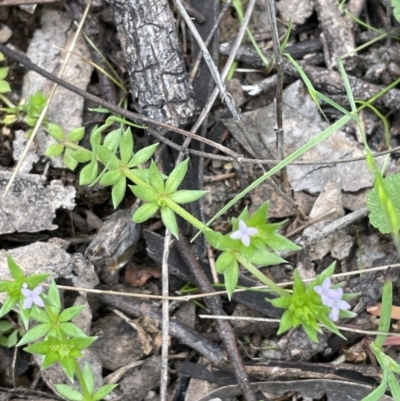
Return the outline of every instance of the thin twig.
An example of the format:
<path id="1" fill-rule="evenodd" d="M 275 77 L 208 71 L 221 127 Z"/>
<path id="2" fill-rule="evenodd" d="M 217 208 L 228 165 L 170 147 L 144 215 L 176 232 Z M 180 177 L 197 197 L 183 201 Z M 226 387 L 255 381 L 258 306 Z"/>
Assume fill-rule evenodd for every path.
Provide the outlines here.
<path id="1" fill-rule="evenodd" d="M 160 401 L 166 401 L 168 396 L 167 392 L 168 378 L 168 356 L 169 334 L 169 299 L 164 298 L 162 302 L 162 338 L 161 361 L 161 369 L 160 392 Z M 171 238 L 171 234 L 168 229 L 166 229 L 163 252 L 162 265 L 162 295 L 166 298 L 169 294 L 169 280 L 168 261 Z"/>
<path id="2" fill-rule="evenodd" d="M 214 24 L 207 37 L 204 43 L 207 48 L 210 43 L 215 33 L 219 26 L 219 24 L 222 18 L 225 14 L 226 12 L 229 8 L 232 1 L 233 0 L 227 0 L 217 19 Z M 189 76 L 189 81 L 192 83 L 196 75 L 201 62 L 202 57 L 202 53 L 203 52 L 199 51 L 195 60 L 193 63 Z"/>
<path id="3" fill-rule="evenodd" d="M 282 102 L 283 82 L 284 66 L 280 49 L 280 44 L 276 16 L 275 4 L 274 0 L 268 0 L 267 3 L 270 19 L 275 62 L 277 72 L 276 93 L 275 105 L 276 107 L 276 125 L 275 129 L 277 140 L 277 146 L 278 154 L 281 159 L 285 159 L 284 133 L 282 115 Z M 286 167 L 281 170 L 280 174 L 283 190 L 288 193 L 290 189 Z"/>
<path id="4" fill-rule="evenodd" d="M 244 398 L 248 401 L 256 401 L 256 397 L 254 391 L 251 389 L 249 379 L 244 367 L 236 342 L 234 331 L 229 323 L 221 320 L 217 320 L 217 328 L 219 335 L 225 346 L 236 377 Z M 177 248 L 182 258 L 193 275 L 197 284 L 202 292 L 210 292 L 213 288 L 199 262 L 192 254 L 186 238 L 181 234 L 177 243 Z M 204 300 L 207 306 L 214 315 L 226 315 L 220 305 L 220 301 L 218 297 L 211 297 Z"/>
<path id="5" fill-rule="evenodd" d="M 3 197 L 7 194 L 18 173 L 25 158 L 46 115 L 48 109 L 59 85 L 55 84 L 52 89 L 48 98 L 46 104 L 38 118 L 34 128 L 33 128 L 31 136 L 17 164 L 5 189 Z M 71 52 L 74 50 L 77 41 L 92 3 L 92 1 L 90 0 L 87 5 L 83 14 L 80 22 L 68 51 Z M 60 71 L 57 78 L 61 79 L 64 73 L 72 53 L 67 53 L 64 61 Z"/>
<path id="6" fill-rule="evenodd" d="M 205 319 L 210 319 L 230 321 L 244 321 L 259 322 L 263 322 L 280 323 L 280 319 L 268 318 L 253 317 L 237 316 L 215 315 L 214 316 L 208 315 L 204 315 L 200 314 L 199 317 Z M 337 326 L 337 328 L 343 331 L 358 333 L 370 335 L 385 335 L 393 337 L 400 337 L 400 333 L 396 333 L 375 331 L 371 331 L 359 329 L 352 328 L 345 326 Z M 324 328 L 323 324 L 317 324 L 321 327 Z"/>
<path id="7" fill-rule="evenodd" d="M 83 288 L 84 287 L 77 287 L 58 285 L 58 288 L 72 291 L 105 295 L 117 296 L 129 298 L 138 298 L 158 300 L 167 299 L 171 301 L 186 302 L 197 299 L 210 297 L 227 294 L 226 290 L 218 291 L 212 291 L 200 294 L 179 296 L 163 296 L 147 294 L 137 293 L 120 292 L 104 290 Z M 333 275 L 332 278 L 341 278 L 379 271 L 387 270 L 389 267 L 394 268 L 400 268 L 400 264 L 396 264 L 386 265 L 365 269 L 336 274 Z M 259 286 L 235 289 L 234 293 L 249 291 L 258 291 L 270 288 L 264 284 Z M 295 283 L 292 281 L 287 281 L 289 282 L 277 283 L 277 285 L 284 287 L 291 286 Z M 9 281 L 11 278 L 0 277 L 0 281 Z M 303 279 L 305 283 L 313 281 L 314 279 Z M 41 283 L 42 286 L 48 287 L 51 285 L 46 283 Z"/>
<path id="8" fill-rule="evenodd" d="M 254 6 L 256 0 L 250 0 L 249 4 L 248 4 L 245 16 L 231 51 L 221 74 L 221 80 L 224 81 L 232 65 L 235 60 L 236 54 L 239 49 L 246 31 Z M 192 127 L 191 132 L 197 132 L 200 127 L 203 123 L 206 117 L 210 111 L 219 93 L 219 88 L 215 87 L 207 103 L 204 107 L 201 113 L 196 122 Z M 184 149 L 188 148 L 191 141 L 191 138 L 186 138 L 182 146 Z M 184 154 L 179 155 L 181 161 L 183 158 Z M 199 45 L 200 49 L 203 47 Z"/>

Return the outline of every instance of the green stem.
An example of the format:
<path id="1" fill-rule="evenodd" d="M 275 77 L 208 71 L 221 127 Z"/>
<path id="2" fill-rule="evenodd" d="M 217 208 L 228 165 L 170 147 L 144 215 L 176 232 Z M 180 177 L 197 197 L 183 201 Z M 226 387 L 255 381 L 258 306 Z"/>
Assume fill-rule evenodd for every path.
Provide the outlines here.
<path id="1" fill-rule="evenodd" d="M 82 151 L 91 155 L 92 153 L 93 152 L 73 142 L 65 141 L 67 142 L 64 142 L 65 147 L 70 148 L 74 150 L 77 150 Z"/>
<path id="2" fill-rule="evenodd" d="M 240 254 L 235 251 L 232 252 L 232 253 L 236 260 L 242 265 L 252 274 L 257 278 L 264 284 L 268 286 L 276 293 L 281 296 L 286 296 L 290 295 L 288 292 L 267 277 L 262 273 L 254 265 L 249 262 Z"/>
<path id="3" fill-rule="evenodd" d="M 79 382 L 83 392 L 84 399 L 89 399 L 91 395 L 88 390 L 84 379 L 83 374 L 78 363 L 77 359 L 74 360 L 75 370 L 75 374 Z"/>
<path id="4" fill-rule="evenodd" d="M 202 230 L 205 228 L 205 224 L 203 223 L 192 215 L 179 205 L 172 200 L 166 197 L 164 199 L 166 206 L 172 210 L 177 214 L 187 221 L 192 225 L 197 228 L 197 229 Z"/>
<path id="5" fill-rule="evenodd" d="M 16 108 L 16 107 L 7 97 L 2 94 L 0 94 L 0 100 L 4 103 L 10 108 Z"/>
<path id="6" fill-rule="evenodd" d="M 130 169 L 126 167 L 122 167 L 120 170 L 125 177 L 128 178 L 134 183 L 139 186 L 150 187 L 152 186 L 145 181 L 144 181 L 133 173 Z"/>

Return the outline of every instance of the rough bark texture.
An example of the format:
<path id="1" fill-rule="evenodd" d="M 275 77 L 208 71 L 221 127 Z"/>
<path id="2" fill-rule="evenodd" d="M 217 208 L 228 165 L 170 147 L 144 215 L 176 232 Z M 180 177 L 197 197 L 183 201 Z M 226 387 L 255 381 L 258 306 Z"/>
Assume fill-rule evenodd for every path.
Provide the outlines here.
<path id="1" fill-rule="evenodd" d="M 112 8 L 120 42 L 124 53 L 130 78 L 132 96 L 136 100 L 141 111 L 145 116 L 176 126 L 184 125 L 191 122 L 195 113 L 195 103 L 192 89 L 189 83 L 178 40 L 175 30 L 175 22 L 167 0 L 110 0 L 109 2 Z"/>

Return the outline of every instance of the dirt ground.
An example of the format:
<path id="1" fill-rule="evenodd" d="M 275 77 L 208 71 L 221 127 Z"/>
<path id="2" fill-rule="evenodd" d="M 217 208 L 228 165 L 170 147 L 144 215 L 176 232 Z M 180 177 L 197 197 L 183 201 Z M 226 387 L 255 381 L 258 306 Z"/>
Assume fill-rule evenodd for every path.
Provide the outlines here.
<path id="1" fill-rule="evenodd" d="M 206 47 L 220 74 L 225 74 L 219 85 L 228 91 L 219 97 L 214 79 L 190 28 L 173 1 L 92 0 L 87 16 L 84 4 L 74 0 L 62 1 L 0 0 L 0 51 L 4 53 L 11 91 L 3 95 L 16 106 L 39 91 L 50 95 L 54 83 L 33 69 L 37 66 L 58 77 L 68 56 L 58 88 L 47 112 L 47 120 L 61 126 L 66 133 L 80 126 L 86 129 L 80 145 L 90 149 L 90 131 L 104 123 L 108 114 L 91 109 L 115 107 L 114 113 L 149 128 L 132 128 L 135 150 L 159 143 L 153 158 L 166 176 L 171 172 L 183 148 L 192 161 L 182 187 L 209 191 L 202 199 L 185 208 L 204 223 L 211 219 L 219 210 L 264 173 L 340 119 L 344 114 L 325 100 L 316 104 L 289 57 L 277 58 L 267 0 L 256 0 L 248 27 L 263 54 L 263 62 L 248 34 L 235 46 L 247 8 L 253 1 L 242 2 L 243 14 L 229 2 L 185 0 L 183 4 L 204 42 L 214 28 Z M 300 329 L 276 336 L 282 312 L 265 301 L 265 292 L 246 291 L 235 293 L 230 303 L 225 294 L 218 295 L 218 306 L 224 314 L 239 318 L 225 323 L 233 333 L 243 373 L 247 376 L 257 400 L 360 400 L 380 384 L 383 375 L 368 347 L 379 324 L 379 314 L 374 309 L 381 301 L 385 267 L 392 265 L 393 305 L 400 305 L 398 257 L 390 235 L 383 235 L 368 221 L 367 196 L 373 186 L 373 177 L 367 165 L 362 133 L 356 123 L 350 121 L 283 170 L 245 195 L 227 212 L 211 223 L 215 231 L 230 232 L 229 217 L 237 217 L 246 205 L 252 214 L 264 201 L 270 200 L 269 222 L 284 222 L 281 233 L 302 247 L 300 251 L 282 254 L 287 263 L 259 269 L 276 283 L 291 281 L 296 267 L 304 280 L 314 277 L 336 260 L 335 274 L 350 273 L 336 280 L 343 282 L 345 292 L 361 293 L 350 304 L 357 318 L 340 320 L 340 325 L 355 330 L 344 332 L 346 340 L 324 330 L 317 345 Z M 41 128 L 23 158 L 31 127 L 23 117 L 8 125 L 2 108 L 0 134 L 0 280 L 9 277 L 5 254 L 10 254 L 29 273 L 50 272 L 59 285 L 137 294 L 129 297 L 64 290 L 63 306 L 84 305 L 84 311 L 76 322 L 85 333 L 99 337 L 83 356 L 95 373 L 95 385 L 118 382 L 112 400 L 160 400 L 162 328 L 161 275 L 165 230 L 159 214 L 139 225 L 130 219 L 140 203 L 129 189 L 115 211 L 110 186 L 79 184 L 83 164 L 68 170 L 62 157 L 47 158 L 45 151 L 55 141 Z M 366 102 L 400 77 L 399 23 L 394 19 L 388 0 L 348 0 L 339 5 L 330 0 L 281 0 L 275 2 L 277 31 L 281 45 L 287 39 L 285 50 L 304 71 L 315 90 L 350 111 L 350 105 L 336 59 L 341 57 L 355 101 Z M 236 367 L 216 321 L 198 316 L 215 314 L 205 298 L 198 297 L 188 302 L 170 300 L 167 401 L 244 401 Z M 0 348 L 0 400 L 58 400 L 53 384 L 67 382 L 58 364 L 41 371 L 37 360 L 15 346 Z M 369 107 L 358 113 L 369 145 L 380 167 L 386 162 L 386 175 L 400 173 L 400 90 L 396 86 L 372 103 L 389 126 Z M 181 219 L 179 225 L 185 246 L 171 245 L 168 262 L 169 296 L 200 295 L 202 285 L 187 265 L 192 260 L 206 276 L 207 285 L 222 283 L 224 277 L 213 275 L 213 263 L 219 254 L 208 247 L 202 237 L 189 244 L 197 230 Z M 281 107 L 284 148 L 278 150 L 277 145 L 277 105 Z M 238 286 L 251 287 L 261 284 L 243 268 Z M 400 363 L 399 344 L 386 347 L 386 353 Z M 281 101 L 276 101 L 280 67 L 283 71 Z M 10 191 L 5 195 L 7 185 L 18 165 L 19 172 Z M 400 329 L 394 308 L 391 331 L 396 334 Z M 18 329 L 17 314 L 12 311 L 6 318 Z M 83 33 L 75 41 L 74 34 L 83 17 Z M 351 271 L 383 267 L 364 274 L 350 275 Z M 199 135 L 187 144 L 190 133 Z M 396 400 L 387 392 L 383 400 Z M 234 67 L 224 68 L 231 58 Z"/>

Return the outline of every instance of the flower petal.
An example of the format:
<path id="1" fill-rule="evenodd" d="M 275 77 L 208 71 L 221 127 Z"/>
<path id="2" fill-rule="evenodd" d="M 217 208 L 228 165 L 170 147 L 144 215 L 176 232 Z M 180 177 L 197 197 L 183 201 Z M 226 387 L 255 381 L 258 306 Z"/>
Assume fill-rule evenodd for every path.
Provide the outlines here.
<path id="1" fill-rule="evenodd" d="M 338 308 L 335 306 L 333 306 L 331 311 L 329 315 L 329 318 L 333 321 L 337 321 L 339 316 L 339 308 Z"/>
<path id="2" fill-rule="evenodd" d="M 34 302 L 37 306 L 41 307 L 44 307 L 44 303 L 42 298 L 38 295 L 34 297 L 33 298 L 33 304 Z"/>
<path id="3" fill-rule="evenodd" d="M 248 227 L 247 230 L 247 234 L 251 236 L 252 236 L 258 233 L 258 229 L 253 227 Z"/>
<path id="4" fill-rule="evenodd" d="M 39 285 L 33 289 L 32 294 L 35 296 L 39 296 L 41 293 L 43 289 L 42 285 Z"/>
<path id="5" fill-rule="evenodd" d="M 341 300 L 340 300 L 336 302 L 335 305 L 336 306 L 340 309 L 343 310 L 349 310 L 351 308 L 350 304 L 345 301 Z"/>
<path id="6" fill-rule="evenodd" d="M 28 309 L 32 307 L 33 300 L 31 296 L 27 296 L 29 297 L 26 297 L 24 301 L 23 306 L 24 309 Z"/>
<path id="7" fill-rule="evenodd" d="M 230 234 L 230 238 L 235 239 L 241 239 L 242 237 L 242 233 L 238 230 Z"/>
<path id="8" fill-rule="evenodd" d="M 246 234 L 247 235 L 243 235 L 241 239 L 242 242 L 247 248 L 250 244 L 250 236 Z"/>
<path id="9" fill-rule="evenodd" d="M 21 291 L 22 294 L 26 297 L 27 297 L 31 296 L 32 292 L 30 289 L 26 288 L 22 288 Z"/>

